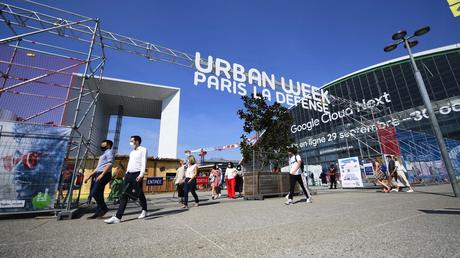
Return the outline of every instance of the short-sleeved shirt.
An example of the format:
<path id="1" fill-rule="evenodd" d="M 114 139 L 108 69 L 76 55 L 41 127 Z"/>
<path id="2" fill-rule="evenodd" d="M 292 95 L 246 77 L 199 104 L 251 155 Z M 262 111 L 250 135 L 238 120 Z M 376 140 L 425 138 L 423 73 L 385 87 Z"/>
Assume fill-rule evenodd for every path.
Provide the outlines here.
<path id="1" fill-rule="evenodd" d="M 301 162 L 301 158 L 300 155 L 294 155 L 290 157 L 289 162 L 289 173 L 290 171 L 291 173 L 292 167 L 296 164 L 294 163 Z M 299 169 L 293 174 L 296 175 L 300 175 L 301 173 L 302 172 L 300 166 Z"/>
<path id="2" fill-rule="evenodd" d="M 104 171 L 104 167 L 109 164 L 111 166 L 113 165 L 114 161 L 114 157 L 113 150 L 111 149 L 107 149 L 100 157 L 95 171 L 98 172 L 102 172 Z"/>

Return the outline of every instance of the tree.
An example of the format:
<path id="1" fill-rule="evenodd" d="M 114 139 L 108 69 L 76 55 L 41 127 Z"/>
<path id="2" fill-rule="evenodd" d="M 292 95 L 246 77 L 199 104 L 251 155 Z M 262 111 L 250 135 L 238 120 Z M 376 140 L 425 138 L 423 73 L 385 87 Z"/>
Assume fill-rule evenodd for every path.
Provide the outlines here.
<path id="1" fill-rule="evenodd" d="M 267 104 L 267 99 L 258 94 L 255 98 L 252 94 L 250 97 L 246 96 L 242 97 L 244 108 L 237 111 L 237 113 L 244 122 L 243 129 L 244 133 L 242 133 L 240 146 L 242 155 L 245 163 L 249 163 L 252 159 L 254 148 L 256 154 L 255 161 L 259 164 L 258 167 L 263 167 L 271 160 L 279 160 L 286 157 L 287 148 L 293 141 L 289 134 L 289 128 L 292 123 L 292 118 L 287 108 L 276 102 L 271 105 Z M 260 134 L 260 137 L 254 145 L 248 141 L 248 135 L 254 132 Z"/>

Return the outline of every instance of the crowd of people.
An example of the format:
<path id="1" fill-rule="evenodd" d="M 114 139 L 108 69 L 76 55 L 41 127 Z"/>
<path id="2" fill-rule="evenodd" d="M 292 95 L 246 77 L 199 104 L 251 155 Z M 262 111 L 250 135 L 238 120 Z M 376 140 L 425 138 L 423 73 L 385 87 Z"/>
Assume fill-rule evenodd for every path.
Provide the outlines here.
<path id="1" fill-rule="evenodd" d="M 119 205 L 116 213 L 104 222 L 108 224 L 115 224 L 120 223 L 129 199 L 138 201 L 142 209 L 138 219 L 144 219 L 147 215 L 147 203 L 143 189 L 143 180 L 146 169 L 147 159 L 147 149 L 141 145 L 142 138 L 136 135 L 130 138 L 131 151 L 126 169 L 120 164 L 112 175 L 112 169 L 114 162 L 114 154 L 112 150 L 113 142 L 109 140 L 102 141 L 100 147 L 102 154 L 99 159 L 96 169 L 85 179 L 85 183 L 91 180 L 90 198 L 94 198 L 97 204 L 94 214 L 88 217 L 88 219 L 102 218 L 109 210 L 104 199 L 104 188 L 111 181 L 111 192 L 108 199 Z M 376 183 L 383 185 L 383 192 L 401 191 L 402 186 L 409 187 L 408 193 L 414 191 L 405 174 L 405 169 L 399 157 L 389 155 L 387 164 L 379 156 L 373 160 L 373 166 Z M 199 206 L 200 201 L 196 192 L 198 171 L 198 165 L 194 156 L 189 153 L 185 161 L 180 160 L 180 165 L 176 172 L 174 183 L 183 209 L 189 209 L 189 192 L 194 200 L 193 206 Z M 236 199 L 236 191 L 241 198 L 243 179 L 240 166 L 235 167 L 233 163 L 229 161 L 224 173 L 218 164 L 214 164 L 209 174 L 209 183 L 211 187 L 211 199 L 219 199 L 225 182 L 227 189 L 227 198 Z M 286 205 L 292 205 L 296 184 L 299 184 L 305 197 L 305 203 L 312 203 L 312 197 L 308 188 L 308 178 L 304 170 L 304 164 L 301 157 L 297 152 L 296 148 L 288 148 L 289 162 L 289 192 L 286 196 Z M 326 173 L 329 178 L 330 184 L 330 189 L 337 189 L 337 181 L 338 173 L 335 165 L 331 164 L 327 172 L 320 175 L 322 183 L 326 182 Z"/>
<path id="2" fill-rule="evenodd" d="M 376 179 L 376 183 L 381 185 L 384 187 L 383 192 L 387 193 L 390 192 L 401 192 L 401 185 L 408 188 L 407 192 L 414 192 L 414 190 L 410 184 L 406 176 L 407 171 L 403 164 L 399 156 L 388 155 L 387 157 L 388 167 L 381 157 L 378 157 L 373 160 L 373 166 L 374 174 Z"/>

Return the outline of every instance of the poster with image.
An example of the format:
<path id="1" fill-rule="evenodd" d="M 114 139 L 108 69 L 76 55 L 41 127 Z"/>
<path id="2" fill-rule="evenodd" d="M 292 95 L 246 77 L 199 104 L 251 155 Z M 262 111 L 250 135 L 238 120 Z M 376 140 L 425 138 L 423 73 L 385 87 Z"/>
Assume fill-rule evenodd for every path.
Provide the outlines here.
<path id="1" fill-rule="evenodd" d="M 363 184 L 361 175 L 361 171 L 358 157 L 349 157 L 351 158 L 339 159 L 338 161 L 341 177 L 342 187 L 344 188 L 348 188 L 363 187 Z"/>
<path id="2" fill-rule="evenodd" d="M 18 212 L 50 209 L 54 208 L 55 193 L 56 193 L 65 155 L 66 155 L 71 129 L 65 128 L 41 125 L 0 121 L 1 134 L 0 137 L 0 213 L 11 212 Z"/>

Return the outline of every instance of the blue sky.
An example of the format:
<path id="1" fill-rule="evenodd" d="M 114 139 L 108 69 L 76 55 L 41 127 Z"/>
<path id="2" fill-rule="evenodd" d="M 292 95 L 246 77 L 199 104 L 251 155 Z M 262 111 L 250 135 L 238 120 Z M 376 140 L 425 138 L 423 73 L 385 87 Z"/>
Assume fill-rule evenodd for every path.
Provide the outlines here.
<path id="1" fill-rule="evenodd" d="M 198 51 L 205 56 L 210 55 L 241 64 L 247 68 L 254 67 L 276 75 L 319 86 L 351 72 L 405 54 L 402 48 L 391 53 L 383 53 L 383 47 L 391 42 L 391 35 L 399 29 L 405 29 L 411 32 L 422 26 L 431 25 L 432 32 L 420 38 L 415 52 L 460 42 L 460 17 L 454 19 L 445 0 L 397 0 L 375 1 L 366 0 L 334 1 L 278 1 L 264 0 L 250 1 L 246 0 L 224 1 L 137 1 L 96 1 L 92 0 L 54 1 L 44 0 L 40 2 L 88 16 L 101 18 L 103 29 L 154 43 L 192 54 Z M 242 131 L 242 123 L 235 113 L 242 105 L 238 96 L 207 89 L 204 85 L 193 86 L 193 70 L 165 63 L 148 62 L 143 58 L 109 50 L 105 76 L 151 83 L 162 84 L 181 88 L 181 101 L 178 154 L 182 158 L 184 149 L 224 145 L 238 142 Z M 129 152 L 128 135 L 137 134 L 143 136 L 145 146 L 156 156 L 158 145 L 159 121 L 130 118 L 124 118 L 120 153 Z M 239 150 L 209 153 L 208 157 L 221 157 L 235 159 L 239 158 Z M 7 1 L 18 6 L 22 1 Z"/>

